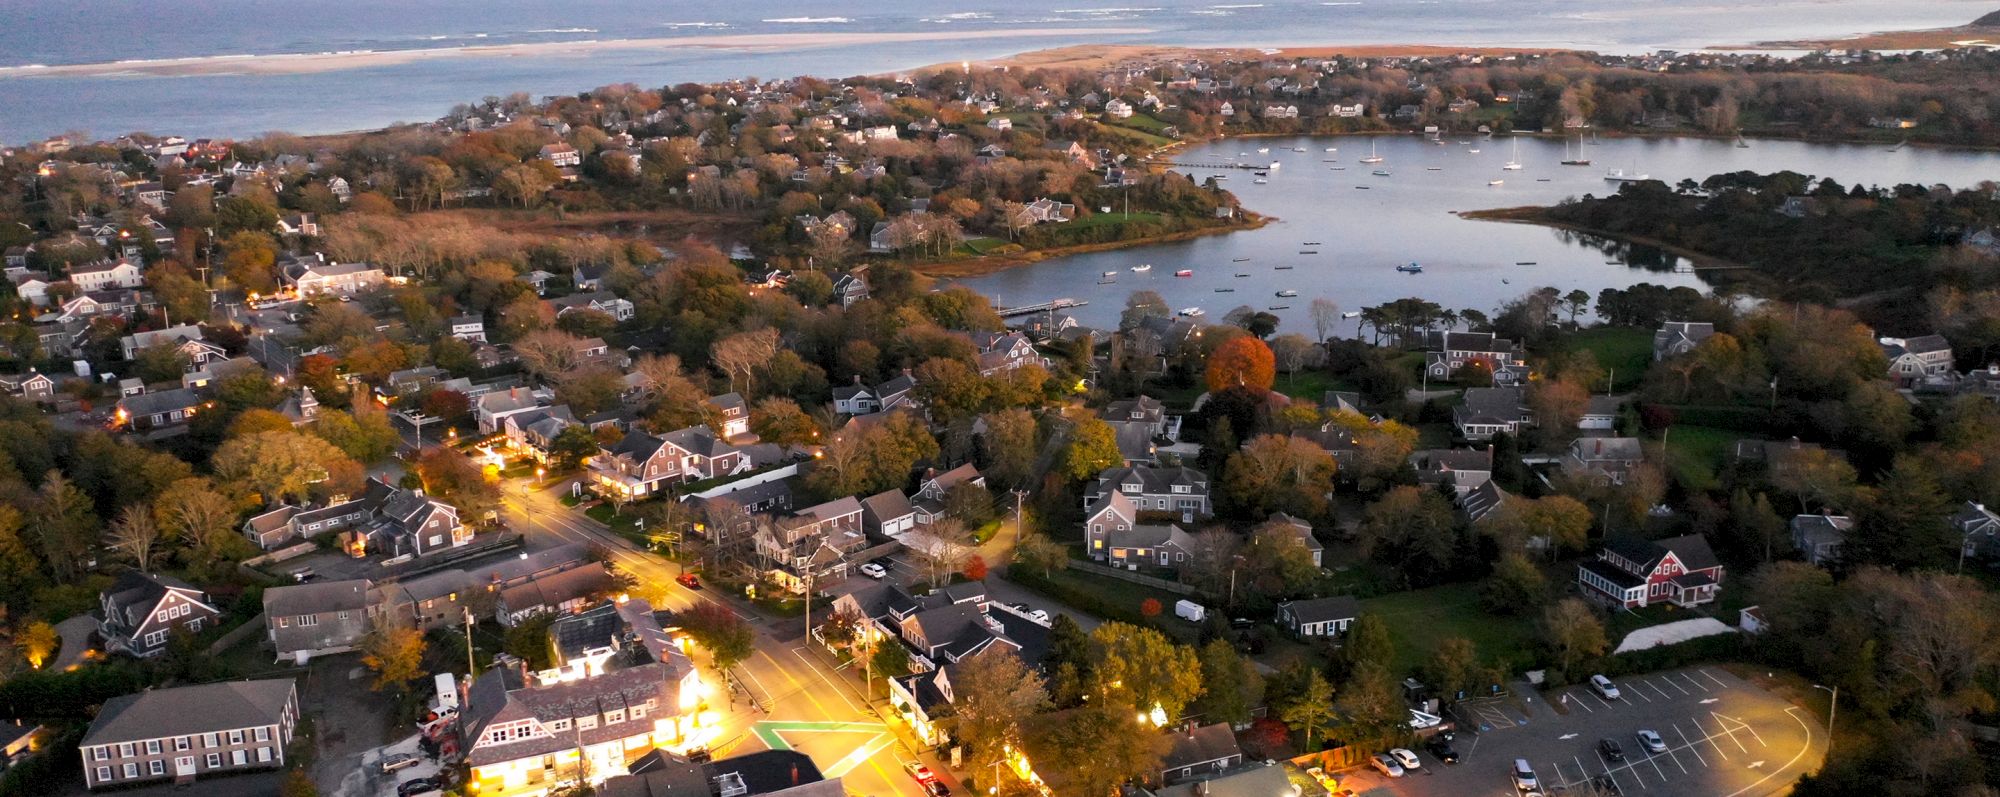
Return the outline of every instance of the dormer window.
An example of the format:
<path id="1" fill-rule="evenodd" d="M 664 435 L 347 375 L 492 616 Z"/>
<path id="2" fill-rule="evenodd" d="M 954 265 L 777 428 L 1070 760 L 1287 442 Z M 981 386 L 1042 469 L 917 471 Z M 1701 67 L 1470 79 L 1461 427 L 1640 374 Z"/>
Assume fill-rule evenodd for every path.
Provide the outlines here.
<path id="1" fill-rule="evenodd" d="M 1186 485 L 1174 485 L 1171 489 L 1173 493 L 1180 494 L 1186 494 L 1190 492 L 1190 488 Z"/>
<path id="2" fill-rule="evenodd" d="M 1122 491 L 1129 494 L 1136 494 L 1141 492 L 1142 485 L 1138 483 L 1125 483 L 1121 485 Z"/>

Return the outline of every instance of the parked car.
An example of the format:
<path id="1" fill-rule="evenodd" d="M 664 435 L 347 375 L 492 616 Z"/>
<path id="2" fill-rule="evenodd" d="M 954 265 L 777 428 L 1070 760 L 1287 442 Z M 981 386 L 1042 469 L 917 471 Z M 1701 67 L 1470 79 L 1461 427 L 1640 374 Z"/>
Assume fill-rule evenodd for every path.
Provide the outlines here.
<path id="1" fill-rule="evenodd" d="M 1392 778 L 1399 778 L 1405 776 L 1405 770 L 1396 760 L 1385 754 L 1376 754 L 1370 757 L 1369 762 L 1372 767 L 1386 776 Z"/>
<path id="2" fill-rule="evenodd" d="M 382 757 L 379 763 L 381 771 L 385 773 L 392 772 L 417 765 L 421 761 L 418 757 L 409 753 L 396 753 Z"/>
<path id="3" fill-rule="evenodd" d="M 1421 768 L 1421 762 L 1418 756 L 1412 751 L 1405 748 L 1394 748 L 1387 753 L 1394 759 L 1406 770 L 1413 770 Z"/>
<path id="4" fill-rule="evenodd" d="M 409 797 L 434 791 L 441 791 L 444 787 L 443 783 L 434 778 L 418 778 L 398 784 L 397 791 L 398 797 Z"/>
<path id="5" fill-rule="evenodd" d="M 1622 789 L 1614 778 L 1608 775 L 1597 775 L 1591 782 L 1599 794 L 1619 797 L 1623 794 Z"/>
<path id="6" fill-rule="evenodd" d="M 1512 777 L 1515 788 L 1519 791 L 1525 793 L 1531 793 L 1539 790 L 1539 779 L 1526 759 L 1517 759 L 1513 762 Z"/>
<path id="7" fill-rule="evenodd" d="M 949 794 L 949 788 L 926 765 L 913 761 L 904 763 L 905 769 L 919 784 L 926 792 L 937 797 L 943 797 Z"/>
<path id="8" fill-rule="evenodd" d="M 1442 735 L 1431 737 L 1425 746 L 1427 750 L 1440 761 L 1449 765 L 1456 765 L 1459 761 L 1459 755 L 1451 745 L 1449 739 Z"/>
<path id="9" fill-rule="evenodd" d="M 1599 696 L 1606 700 L 1619 700 L 1620 692 L 1617 686 L 1607 677 L 1601 674 L 1591 676 L 1590 683 Z"/>
<path id="10" fill-rule="evenodd" d="M 1624 761 L 1625 756 L 1619 743 L 1609 738 L 1603 738 L 1598 745 L 1598 751 L 1607 761 L 1615 763 Z"/>
<path id="11" fill-rule="evenodd" d="M 1047 623 L 1051 621 L 1051 616 L 1046 610 L 1040 609 L 1033 609 L 1028 614 L 1029 617 L 1039 622 Z"/>
<path id="12" fill-rule="evenodd" d="M 887 570 L 880 565 L 871 562 L 862 564 L 858 569 L 860 573 L 873 579 L 879 580 L 885 578 L 887 574 Z"/>
<path id="13" fill-rule="evenodd" d="M 698 590 L 703 588 L 698 577 L 692 573 L 683 573 L 676 577 L 676 581 L 683 586 L 689 589 Z"/>
<path id="14" fill-rule="evenodd" d="M 1649 753 L 1658 754 L 1667 752 L 1667 748 L 1661 736 L 1656 732 L 1650 729 L 1642 729 L 1636 732 L 1636 736 L 1644 749 Z"/>
<path id="15" fill-rule="evenodd" d="M 1024 602 L 1013 602 L 1006 605 L 1010 608 L 1021 613 L 1026 614 L 1031 611 L 1029 605 Z"/>
<path id="16" fill-rule="evenodd" d="M 316 571 L 310 567 L 305 567 L 291 573 L 292 577 L 296 583 L 306 583 L 314 580 L 318 577 Z"/>

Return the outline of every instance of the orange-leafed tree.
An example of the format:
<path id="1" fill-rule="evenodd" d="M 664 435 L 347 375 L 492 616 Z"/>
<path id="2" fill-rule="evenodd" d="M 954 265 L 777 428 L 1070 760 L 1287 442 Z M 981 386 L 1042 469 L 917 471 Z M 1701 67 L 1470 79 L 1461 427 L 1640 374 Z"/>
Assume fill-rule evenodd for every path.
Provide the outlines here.
<path id="1" fill-rule="evenodd" d="M 1240 385 L 1261 391 L 1268 391 L 1273 384 L 1276 369 L 1274 353 L 1262 340 L 1247 336 L 1232 339 L 1218 347 L 1210 356 L 1207 363 L 1206 380 L 1209 391 L 1219 391 Z"/>

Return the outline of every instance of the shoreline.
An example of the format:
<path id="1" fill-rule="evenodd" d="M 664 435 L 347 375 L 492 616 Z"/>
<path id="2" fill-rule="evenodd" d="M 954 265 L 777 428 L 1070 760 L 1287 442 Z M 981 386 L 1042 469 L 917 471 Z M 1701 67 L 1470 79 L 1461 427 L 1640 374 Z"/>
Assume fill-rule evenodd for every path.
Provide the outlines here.
<path id="1" fill-rule="evenodd" d="M 1753 267 L 1648 237 L 1617 233 L 1556 220 L 1547 216 L 1545 206 L 1528 205 L 1467 211 L 1452 211 L 1453 215 L 1463 219 L 1538 226 L 1598 237 L 1629 244 L 1647 246 L 1688 260 L 1695 269 L 1743 270 L 1757 273 Z"/>
<path id="2" fill-rule="evenodd" d="M 1063 257 L 1181 241 L 1258 229 L 1278 219 L 1248 211 L 1242 211 L 1250 219 L 1244 223 L 1184 230 L 1160 236 L 1133 240 L 1098 242 L 1024 252 L 1016 255 L 989 255 L 958 260 L 913 264 L 912 271 L 936 279 L 957 280 L 988 276 L 1023 266 Z"/>
<path id="3" fill-rule="evenodd" d="M 1341 44 L 1274 47 L 1268 48 L 1133 44 L 1081 44 L 1023 52 L 997 58 L 964 62 L 943 62 L 903 71 L 918 75 L 960 69 L 967 63 L 978 68 L 1003 68 L 1011 70 L 1062 69 L 1100 70 L 1195 59 L 1325 58 L 1341 55 L 1362 58 L 1406 57 L 1441 57 L 1464 54 L 1490 56 L 1529 54 L 1589 53 L 1594 51 L 1572 48 L 1497 46 L 1465 46 L 1403 43 L 1399 44 Z"/>
<path id="4" fill-rule="evenodd" d="M 1155 30 L 1141 27 L 1092 27 L 1088 28 L 1028 28 L 976 31 L 730 34 L 461 46 L 457 47 L 252 55 L 220 55 L 59 65 L 25 65 L 0 67 L 0 79 L 47 77 L 108 77 L 131 76 L 178 77 L 217 75 L 295 75 L 366 69 L 453 58 L 554 56 L 584 56 L 604 50 L 735 49 L 754 51 L 941 41 L 1148 34 Z"/>
<path id="5" fill-rule="evenodd" d="M 1755 50 L 1927 50 L 1977 47 L 1992 49 L 2000 48 L 2000 27 L 1973 25 L 1962 25 L 1945 28 L 1868 32 L 1840 38 L 1763 41 L 1746 45 L 1714 45 L 1703 49 L 1720 52 Z"/>

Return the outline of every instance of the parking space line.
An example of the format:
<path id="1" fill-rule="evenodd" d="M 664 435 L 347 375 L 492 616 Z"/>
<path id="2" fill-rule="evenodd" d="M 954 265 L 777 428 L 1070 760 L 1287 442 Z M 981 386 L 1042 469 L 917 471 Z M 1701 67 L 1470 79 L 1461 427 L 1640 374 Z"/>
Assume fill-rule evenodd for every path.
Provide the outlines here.
<path id="1" fill-rule="evenodd" d="M 1609 765 L 1609 761 L 1603 755 L 1602 750 L 1593 749 L 1604 770 L 1606 776 L 1611 778 L 1615 784 L 1618 780 L 1612 769 Z M 1645 783 L 1634 771 L 1632 773 L 1630 764 L 1621 764 L 1621 769 L 1626 769 L 1633 779 L 1638 782 L 1641 789 L 1646 788 Z"/>
<path id="2" fill-rule="evenodd" d="M 1681 728 L 1676 720 L 1673 724 L 1676 733 L 1682 737 L 1686 748 L 1702 762 L 1703 766 L 1710 766 L 1699 749 L 1697 743 L 1692 742 Z M 1720 753 L 1719 745 L 1716 750 Z M 1725 755 L 1723 760 L 1727 760 Z"/>
<path id="3" fill-rule="evenodd" d="M 1670 758 L 1685 775 L 1687 771 L 1685 767 L 1672 752 L 1670 747 L 1667 752 Z M 1648 760 L 1654 761 L 1655 769 L 1659 770 L 1663 781 L 1666 779 L 1664 772 L 1657 763 L 1657 755 L 1648 752 Z"/>
<path id="4" fill-rule="evenodd" d="M 1572 699 L 1572 693 L 1566 691 L 1563 695 L 1563 699 L 1576 705 L 1580 706 L 1590 713 L 1594 713 L 1595 710 L 1591 708 L 1580 699 Z"/>
<path id="5" fill-rule="evenodd" d="M 1690 683 L 1706 692 L 1711 690 L 1707 686 L 1696 680 L 1690 675 L 1686 673 L 1681 673 L 1682 676 L 1687 679 Z"/>
<path id="6" fill-rule="evenodd" d="M 1590 696 L 1595 699 L 1607 709 L 1612 709 L 1612 704 L 1593 692 Z"/>
<path id="7" fill-rule="evenodd" d="M 1671 696 L 1663 690 L 1656 684 L 1647 678 L 1644 682 L 1656 692 L 1662 695 L 1662 700 L 1671 700 Z"/>
<path id="8" fill-rule="evenodd" d="M 1632 692 L 1637 694 L 1648 703 L 1653 702 L 1649 696 L 1645 694 L 1644 690 L 1637 687 L 1638 686 L 1633 686 L 1631 690 Z"/>
<path id="9" fill-rule="evenodd" d="M 1581 783 L 1587 783 L 1591 781 L 1592 777 L 1590 771 L 1582 761 L 1580 756 L 1573 756 L 1582 775 Z"/>
<path id="10" fill-rule="evenodd" d="M 1762 744 L 1762 740 L 1748 724 L 1737 719 L 1711 712 L 1719 726 L 1728 734 L 1732 741 L 1738 745 L 1742 752 L 1748 753 L 1747 747 L 1734 735 L 1739 731 L 1748 730 Z M 1734 723 L 1733 727 L 1730 723 Z"/>
<path id="11" fill-rule="evenodd" d="M 1726 688 L 1729 686 L 1726 683 L 1717 678 L 1705 668 L 1697 670 L 1706 677 L 1715 682 L 1720 687 Z"/>
<path id="12" fill-rule="evenodd" d="M 1674 686 L 1685 695 L 1691 695 L 1692 693 L 1687 691 L 1684 687 L 1682 687 L 1672 679 L 1669 677 L 1665 677 L 1665 679 L 1669 684 Z"/>

